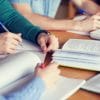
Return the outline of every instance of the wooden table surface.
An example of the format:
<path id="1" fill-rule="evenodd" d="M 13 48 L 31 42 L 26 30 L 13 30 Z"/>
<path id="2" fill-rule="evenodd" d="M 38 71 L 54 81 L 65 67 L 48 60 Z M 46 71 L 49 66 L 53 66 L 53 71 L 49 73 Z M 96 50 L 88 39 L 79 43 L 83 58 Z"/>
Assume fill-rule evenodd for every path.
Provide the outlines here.
<path id="1" fill-rule="evenodd" d="M 74 78 L 83 79 L 87 79 L 95 75 L 96 74 L 98 73 L 94 71 L 91 71 L 85 70 L 70 68 L 62 66 L 60 66 L 61 71 L 61 75 L 65 76 L 66 77 Z M 91 92 L 86 92 L 88 91 L 82 90 L 81 89 L 73 95 L 68 99 L 66 100 L 100 100 L 100 94 L 96 94 Z M 87 36 L 80 35 L 67 32 L 59 31 L 50 31 L 57 36 L 59 40 L 60 44 L 60 48 L 68 39 L 73 38 L 79 39 L 77 38 L 85 39 L 89 39 L 89 37 Z M 47 62 L 50 61 L 51 57 L 51 54 L 48 54 L 47 58 Z"/>

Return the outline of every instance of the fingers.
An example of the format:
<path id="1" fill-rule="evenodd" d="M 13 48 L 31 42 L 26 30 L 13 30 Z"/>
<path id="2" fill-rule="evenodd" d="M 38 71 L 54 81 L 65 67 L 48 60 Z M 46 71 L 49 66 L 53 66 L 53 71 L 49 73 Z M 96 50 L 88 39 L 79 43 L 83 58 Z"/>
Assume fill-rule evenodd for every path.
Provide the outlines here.
<path id="1" fill-rule="evenodd" d="M 38 42 L 40 46 L 44 53 L 46 53 L 50 51 L 53 51 L 59 48 L 58 38 L 53 35 L 50 35 L 41 33 L 39 37 L 38 38 Z"/>
<path id="2" fill-rule="evenodd" d="M 52 51 L 53 51 L 59 48 L 59 45 L 58 38 L 53 35 L 49 35 L 49 38 L 48 43 L 49 41 L 48 45 L 49 43 L 47 50 L 47 52 Z"/>
<path id="3" fill-rule="evenodd" d="M 15 53 L 16 51 L 16 49 L 19 44 L 22 40 L 20 36 L 13 33 L 7 32 L 5 33 L 4 34 L 3 32 L 2 37 L 3 51 L 5 53 Z"/>
<path id="4" fill-rule="evenodd" d="M 43 52 L 46 53 L 47 49 L 46 40 L 45 38 L 41 38 L 40 42 L 40 46 Z"/>
<path id="5" fill-rule="evenodd" d="M 95 30 L 100 28 L 100 13 L 96 15 L 95 15 L 92 17 L 94 22 L 93 27 L 94 31 Z"/>
<path id="6" fill-rule="evenodd" d="M 15 34 L 11 33 L 11 37 L 15 40 L 19 42 L 22 42 L 21 34 Z"/>

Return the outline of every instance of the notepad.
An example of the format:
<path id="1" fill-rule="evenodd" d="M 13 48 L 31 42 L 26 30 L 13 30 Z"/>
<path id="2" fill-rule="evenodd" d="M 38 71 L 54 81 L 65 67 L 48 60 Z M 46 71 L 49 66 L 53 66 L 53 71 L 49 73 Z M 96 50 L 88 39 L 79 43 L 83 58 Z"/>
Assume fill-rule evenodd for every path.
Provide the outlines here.
<path id="1" fill-rule="evenodd" d="M 79 89 L 85 82 L 85 80 L 78 79 L 68 78 L 67 78 L 60 76 L 59 79 L 55 84 L 55 85 L 45 91 L 41 97 L 40 100 L 63 100 L 67 99 L 78 90 L 79 90 Z"/>
<path id="2" fill-rule="evenodd" d="M 100 71 L 100 41 L 93 40 L 77 39 L 70 39 L 63 45 L 62 49 L 57 50 L 53 55 L 53 57 L 52 57 L 54 61 L 58 62 L 60 64 L 68 67 L 72 67 L 76 68 L 85 69 L 91 70 Z"/>

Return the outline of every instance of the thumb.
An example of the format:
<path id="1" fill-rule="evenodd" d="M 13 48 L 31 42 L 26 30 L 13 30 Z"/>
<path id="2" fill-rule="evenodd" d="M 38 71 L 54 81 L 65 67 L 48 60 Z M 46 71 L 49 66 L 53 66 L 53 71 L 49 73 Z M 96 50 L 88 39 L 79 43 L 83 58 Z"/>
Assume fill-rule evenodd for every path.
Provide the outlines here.
<path id="1" fill-rule="evenodd" d="M 41 39 L 39 45 L 40 43 L 40 46 L 44 53 L 45 51 L 46 53 L 47 48 L 46 44 L 46 40 L 45 39 Z"/>

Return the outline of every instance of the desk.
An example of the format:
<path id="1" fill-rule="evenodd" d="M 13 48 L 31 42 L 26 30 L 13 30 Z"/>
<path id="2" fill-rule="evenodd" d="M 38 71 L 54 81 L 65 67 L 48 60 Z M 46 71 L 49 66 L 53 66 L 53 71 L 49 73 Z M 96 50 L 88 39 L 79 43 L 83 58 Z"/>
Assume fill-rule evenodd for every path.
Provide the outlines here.
<path id="1" fill-rule="evenodd" d="M 65 76 L 66 77 L 76 78 L 81 79 L 87 79 L 95 75 L 96 74 L 98 73 L 94 71 L 90 71 L 78 69 L 71 68 L 63 67 L 60 66 L 61 71 L 61 75 Z M 80 89 L 80 90 L 70 97 L 68 100 L 100 100 L 100 95 L 98 95 L 94 93 L 88 92 Z M 76 34 L 66 32 L 58 31 L 60 32 L 56 31 L 50 31 L 57 36 L 59 40 L 60 44 L 60 48 L 68 39 L 72 38 L 76 38 L 79 39 L 77 38 L 85 39 L 89 39 L 89 37 L 87 36 L 83 36 Z M 50 59 L 50 53 L 49 56 L 47 58 L 48 62 Z"/>

